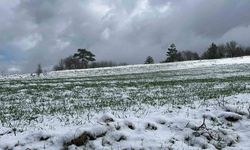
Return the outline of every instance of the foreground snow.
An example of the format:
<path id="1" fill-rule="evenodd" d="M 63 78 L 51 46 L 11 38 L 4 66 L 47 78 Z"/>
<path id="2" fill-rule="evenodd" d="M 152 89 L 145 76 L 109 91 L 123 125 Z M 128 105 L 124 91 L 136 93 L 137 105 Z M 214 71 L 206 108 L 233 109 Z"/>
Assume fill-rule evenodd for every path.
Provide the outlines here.
<path id="1" fill-rule="evenodd" d="M 115 114 L 111 116 L 111 113 L 103 114 L 98 114 L 95 118 L 99 118 L 89 122 L 93 122 L 83 126 L 63 126 L 59 123 L 55 121 L 48 125 L 43 125 L 40 131 L 30 129 L 24 132 L 15 129 L 0 127 L 0 149 L 49 149 L 53 150 L 60 149 L 139 149 L 193 149 L 243 149 L 248 150 L 250 146 L 249 140 L 250 138 L 250 123 L 249 114 L 250 94 L 239 94 L 239 95 L 222 98 L 215 100 L 199 101 L 183 106 L 166 105 L 158 108 L 145 106 L 146 114 L 141 118 L 123 115 Z M 53 129 L 49 129 L 49 126 L 53 126 Z"/>

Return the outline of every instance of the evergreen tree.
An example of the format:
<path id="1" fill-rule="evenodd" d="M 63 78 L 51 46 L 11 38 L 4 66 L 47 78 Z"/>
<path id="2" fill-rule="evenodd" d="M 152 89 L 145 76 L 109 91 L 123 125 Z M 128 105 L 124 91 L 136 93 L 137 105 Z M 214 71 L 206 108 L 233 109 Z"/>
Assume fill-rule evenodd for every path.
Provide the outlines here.
<path id="1" fill-rule="evenodd" d="M 145 61 L 144 63 L 147 64 L 154 64 L 154 59 L 152 58 L 154 57 L 148 56 Z"/>
<path id="2" fill-rule="evenodd" d="M 168 49 L 167 54 L 166 52 L 167 58 L 165 62 L 172 62 L 177 61 L 177 56 L 178 58 L 177 54 L 177 50 L 175 44 L 171 44 L 169 48 Z"/>
<path id="3" fill-rule="evenodd" d="M 84 68 L 87 68 L 88 67 L 88 63 L 91 61 L 95 61 L 95 55 L 89 51 L 88 51 L 85 49 L 79 49 L 78 48 L 77 53 L 75 53 L 73 57 L 78 59 L 84 64 Z"/>
<path id="4" fill-rule="evenodd" d="M 202 58 L 207 59 L 214 59 L 219 58 L 218 53 L 218 48 L 216 44 L 212 43 L 208 49 L 203 55 Z"/>

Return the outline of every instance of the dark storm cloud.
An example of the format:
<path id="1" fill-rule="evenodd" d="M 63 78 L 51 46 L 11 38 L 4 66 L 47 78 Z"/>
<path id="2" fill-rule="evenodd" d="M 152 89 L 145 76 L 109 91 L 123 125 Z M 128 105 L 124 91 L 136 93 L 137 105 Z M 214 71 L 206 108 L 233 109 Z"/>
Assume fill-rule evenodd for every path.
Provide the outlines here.
<path id="1" fill-rule="evenodd" d="M 147 55 L 151 55 L 159 61 L 164 59 L 165 51 L 169 44 L 174 42 L 180 50 L 190 49 L 200 52 L 204 50 L 210 42 L 224 42 L 230 40 L 235 40 L 244 45 L 249 44 L 248 37 L 250 33 L 250 1 L 246 0 L 218 0 L 214 1 L 208 0 L 73 0 L 69 1 L 63 0 L 41 0 L 37 1 L 31 0 L 1 0 L 0 5 L 0 70 L 8 70 L 16 71 L 18 68 L 25 72 L 33 71 L 38 63 L 42 63 L 43 67 L 50 67 L 57 63 L 58 60 L 73 53 L 78 48 L 88 48 L 96 54 L 98 60 L 111 60 L 119 62 L 138 63 L 142 63 Z"/>
<path id="2" fill-rule="evenodd" d="M 198 3 L 196 7 L 200 8 L 198 9 L 193 9 L 193 11 L 191 11 L 190 18 L 192 29 L 199 35 L 209 36 L 214 37 L 219 37 L 227 32 L 232 29 L 238 26 L 246 26 L 250 24 L 249 10 L 250 6 L 250 1 L 242 0 L 244 1 L 220 0 L 218 1 L 211 1 L 210 3 L 202 2 Z"/>

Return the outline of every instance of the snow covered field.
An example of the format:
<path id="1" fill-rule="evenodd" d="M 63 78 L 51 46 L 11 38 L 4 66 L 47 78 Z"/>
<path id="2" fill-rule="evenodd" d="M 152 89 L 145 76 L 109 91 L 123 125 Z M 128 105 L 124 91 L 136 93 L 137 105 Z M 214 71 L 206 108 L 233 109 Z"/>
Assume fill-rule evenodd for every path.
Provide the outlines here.
<path id="1" fill-rule="evenodd" d="M 58 71 L 54 71 L 46 73 L 47 74 L 42 77 L 46 78 L 50 78 L 69 77 L 80 77 L 101 76 L 129 74 L 138 73 L 144 73 L 161 71 L 174 70 L 205 67 L 210 67 L 216 65 L 224 65 L 245 64 L 249 64 L 250 56 L 243 56 L 245 57 L 227 58 L 223 59 L 203 60 L 187 61 L 174 63 L 160 64 L 140 65 L 131 65 L 127 66 L 111 67 L 99 68 L 80 70 L 74 70 Z M 15 75 L 3 76 L 0 75 L 0 79 L 13 79 L 34 78 L 29 74 L 13 74 Z"/>
<path id="2" fill-rule="evenodd" d="M 39 78 L 28 75 L 14 75 L 0 78 L 0 149 L 121 149 L 201 149 L 250 149 L 250 127 L 250 56 L 237 58 L 216 60 L 192 61 L 164 64 L 127 66 L 112 68 L 50 72 L 45 76 Z"/>

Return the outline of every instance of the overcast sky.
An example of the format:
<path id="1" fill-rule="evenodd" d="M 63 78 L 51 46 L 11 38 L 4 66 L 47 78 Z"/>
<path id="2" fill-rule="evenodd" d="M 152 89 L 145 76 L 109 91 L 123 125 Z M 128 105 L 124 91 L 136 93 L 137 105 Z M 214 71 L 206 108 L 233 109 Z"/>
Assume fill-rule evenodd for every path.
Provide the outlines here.
<path id="1" fill-rule="evenodd" d="M 116 62 L 139 63 L 143 63 L 146 57 L 151 54 L 157 62 L 165 59 L 166 48 L 174 42 L 179 50 L 190 50 L 201 52 L 205 50 L 211 42 L 220 43 L 232 40 L 235 40 L 244 46 L 250 45 L 250 0 L 0 0 L 0 71 L 11 72 L 15 71 L 28 72 L 34 71 L 38 63 L 41 63 L 44 68 L 53 66 L 57 63 L 59 59 L 74 53 L 79 48 L 86 48 L 96 54 L 97 60 L 111 60 Z"/>

